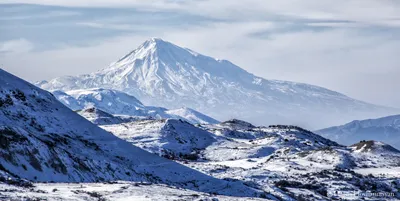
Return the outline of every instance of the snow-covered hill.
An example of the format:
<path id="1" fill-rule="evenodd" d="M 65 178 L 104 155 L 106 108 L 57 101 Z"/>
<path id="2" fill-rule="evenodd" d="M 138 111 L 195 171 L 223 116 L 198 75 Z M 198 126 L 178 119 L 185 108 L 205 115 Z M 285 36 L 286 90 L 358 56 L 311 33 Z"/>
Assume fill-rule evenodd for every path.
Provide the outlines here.
<path id="1" fill-rule="evenodd" d="M 146 41 L 137 48 L 108 67 L 91 74 L 76 76 L 59 77 L 49 81 L 38 82 L 37 85 L 46 90 L 62 90 L 67 91 L 71 90 L 95 88 L 103 88 L 120 90 L 136 97 L 148 105 L 155 105 L 170 108 L 190 107 L 218 119 L 241 118 L 259 124 L 293 124 L 306 126 L 310 128 L 321 128 L 355 119 L 387 115 L 395 113 L 394 109 L 382 107 L 355 100 L 344 95 L 327 89 L 311 85 L 284 81 L 268 80 L 261 78 L 249 73 L 241 68 L 228 61 L 215 59 L 178 46 L 158 38 L 153 38 Z"/>
<path id="2" fill-rule="evenodd" d="M 362 140 L 372 140 L 381 141 L 391 145 L 400 150 L 400 115 L 395 115 L 376 119 L 359 120 L 353 121 L 344 125 L 332 127 L 316 131 L 319 134 L 325 137 L 336 141 L 343 144 L 349 145 L 358 142 Z"/>
<path id="3" fill-rule="evenodd" d="M 183 108 L 172 110 L 160 107 L 148 106 L 143 105 L 139 100 L 132 96 L 122 92 L 115 90 L 96 88 L 95 89 L 77 90 L 73 90 L 65 92 L 58 90 L 52 92 L 59 101 L 73 110 L 81 110 L 89 108 L 96 108 L 108 113 L 116 115 L 125 115 L 139 117 L 150 117 L 158 119 L 167 119 L 165 118 L 182 119 L 192 123 L 209 124 L 218 123 L 218 121 L 214 119 L 189 108 Z"/>
<path id="4" fill-rule="evenodd" d="M 330 200 L 334 198 L 341 198 L 349 200 L 360 200 L 362 196 L 353 192 L 370 192 L 393 193 L 400 187 L 400 155 L 397 150 L 379 142 L 366 142 L 371 146 L 365 147 L 364 142 L 348 147 L 343 146 L 299 127 L 294 126 L 276 125 L 265 127 L 258 127 L 244 121 L 233 119 L 228 121 L 212 125 L 199 125 L 195 126 L 183 121 L 171 120 L 141 120 L 127 123 L 102 125 L 101 127 L 134 144 L 153 153 L 178 161 L 187 166 L 221 179 L 231 178 L 245 182 L 251 186 L 258 186 L 282 200 Z M 400 193 L 394 193 L 382 199 L 389 200 L 395 200 L 400 198 Z M 373 146 L 375 151 L 366 152 L 361 150 L 370 150 Z M 368 199 L 377 200 L 376 196 Z"/>
<path id="5" fill-rule="evenodd" d="M 354 158 L 357 160 L 357 164 L 362 167 L 384 168 L 389 167 L 400 167 L 400 151 L 389 145 L 378 141 L 361 141 L 357 143 L 350 146 L 351 150 L 352 148 Z M 390 171 L 386 172 L 390 174 Z"/>
<path id="6" fill-rule="evenodd" d="M 135 145 L 164 157 L 172 159 L 191 159 L 195 160 L 199 158 L 198 153 L 206 148 L 216 141 L 216 140 L 213 134 L 198 128 L 187 122 L 173 119 L 165 119 L 163 120 L 139 120 L 121 124 L 107 125 L 103 125 L 102 128 L 106 129 L 119 137 L 135 144 Z"/>
<path id="7" fill-rule="evenodd" d="M 218 121 L 197 111 L 190 108 L 184 107 L 181 108 L 172 110 L 168 110 L 164 112 L 174 117 L 174 116 L 181 117 L 183 118 L 179 118 L 185 120 L 191 123 L 198 124 L 214 124 L 219 123 Z"/>
<path id="8" fill-rule="evenodd" d="M 378 141 L 361 141 L 358 143 L 354 144 L 350 146 L 356 152 L 368 153 L 383 154 L 400 154 L 400 151 L 396 149 L 391 146 Z"/>
<path id="9" fill-rule="evenodd" d="M 21 177 L 32 181 L 51 182 L 96 182 L 122 180 L 142 182 L 161 183 L 166 185 L 210 193 L 215 192 L 228 195 L 257 197 L 268 195 L 259 190 L 245 186 L 241 181 L 228 181 L 217 179 L 151 153 L 145 151 L 107 132 L 88 121 L 59 102 L 51 93 L 42 90 L 0 69 L 0 170 L 16 178 Z"/>

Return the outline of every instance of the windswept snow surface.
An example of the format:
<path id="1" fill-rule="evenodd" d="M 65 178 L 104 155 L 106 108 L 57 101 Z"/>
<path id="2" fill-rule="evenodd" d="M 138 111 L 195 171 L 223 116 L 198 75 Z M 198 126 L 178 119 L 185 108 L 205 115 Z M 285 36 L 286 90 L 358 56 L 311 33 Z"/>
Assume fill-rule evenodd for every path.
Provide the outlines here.
<path id="1" fill-rule="evenodd" d="M 0 69 L 0 170 L 16 178 L 21 178 L 39 182 L 98 182 L 119 180 L 156 183 L 203 192 L 221 194 L 242 197 L 255 197 L 266 195 L 263 191 L 246 186 L 240 181 L 227 181 L 215 178 L 192 169 L 175 162 L 145 151 L 121 139 L 91 123 L 59 102 L 51 93 L 42 90 Z M 7 179 L 0 179 L 6 183 Z"/>
<path id="2" fill-rule="evenodd" d="M 74 90 L 64 92 L 59 90 L 53 91 L 53 93 L 58 100 L 73 110 L 83 110 L 89 108 L 96 108 L 105 112 L 116 115 L 125 115 L 139 117 L 147 117 L 159 119 L 167 118 L 182 119 L 192 123 L 209 124 L 218 123 L 218 121 L 214 119 L 189 108 L 182 108 L 173 110 L 169 110 L 161 107 L 145 106 L 136 98 L 120 91 L 107 89 L 95 88 L 96 89 Z"/>
<path id="3" fill-rule="evenodd" d="M 215 59 L 176 45 L 158 38 L 153 38 L 146 41 L 134 50 L 109 66 L 94 73 L 84 75 L 59 77 L 48 81 L 37 82 L 37 86 L 47 90 L 60 90 L 64 91 L 97 88 L 113 89 L 125 92 L 136 97 L 148 105 L 154 105 L 169 108 L 189 107 L 218 119 L 241 118 L 261 125 L 276 124 L 293 124 L 305 126 L 315 129 L 342 123 L 355 119 L 393 114 L 398 110 L 374 105 L 353 99 L 342 94 L 324 88 L 306 84 L 285 81 L 267 80 L 256 76 L 248 72 L 228 61 Z"/>
<path id="4" fill-rule="evenodd" d="M 10 200 L 50 200 L 77 201 L 81 200 L 90 201 L 108 200 L 113 201 L 169 201 L 183 200 L 224 201 L 246 201 L 250 200 L 261 201 L 265 201 L 268 199 L 247 197 L 237 197 L 217 195 L 189 190 L 187 189 L 173 187 L 161 184 L 156 184 L 135 182 L 117 181 L 119 182 L 105 183 L 55 183 L 51 184 L 45 183 L 34 183 L 35 187 L 27 188 L 3 184 L 0 183 L 0 199 Z"/>

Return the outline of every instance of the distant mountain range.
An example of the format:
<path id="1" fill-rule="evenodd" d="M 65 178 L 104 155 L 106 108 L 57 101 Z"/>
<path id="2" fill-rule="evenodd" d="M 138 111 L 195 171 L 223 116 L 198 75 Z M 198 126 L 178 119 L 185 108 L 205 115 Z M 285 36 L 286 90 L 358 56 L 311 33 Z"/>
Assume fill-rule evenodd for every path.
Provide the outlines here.
<path id="1" fill-rule="evenodd" d="M 400 115 L 394 115 L 376 119 L 356 120 L 346 124 L 339 126 L 332 127 L 316 131 L 315 132 L 327 138 L 331 139 L 340 143 L 348 145 L 358 142 L 362 140 L 375 140 L 382 141 L 400 149 Z"/>
<path id="2" fill-rule="evenodd" d="M 142 104 L 139 100 L 132 96 L 120 91 L 108 89 L 95 88 L 97 89 L 74 90 L 68 91 L 54 91 L 52 92 L 59 101 L 73 110 L 81 110 L 89 108 L 96 108 L 111 114 L 118 115 L 125 115 L 139 117 L 148 117 L 158 119 L 164 119 L 169 118 L 186 120 L 187 121 L 194 124 L 198 123 L 205 124 L 203 123 L 211 124 L 218 123 L 218 121 L 192 109 L 184 107 L 179 109 L 171 110 L 162 107 L 146 106 Z"/>
<path id="3" fill-rule="evenodd" d="M 158 38 L 153 38 L 146 41 L 137 48 L 108 67 L 90 74 L 75 76 L 66 76 L 36 83 L 41 88 L 52 91 L 57 90 L 67 91 L 97 88 L 112 89 L 121 91 L 136 97 L 147 105 L 153 105 L 173 109 L 185 107 L 192 108 L 219 120 L 224 120 L 234 118 L 244 119 L 261 125 L 274 124 L 292 124 L 305 126 L 312 129 L 322 128 L 347 122 L 355 119 L 375 117 L 393 114 L 400 110 L 375 105 L 356 100 L 334 91 L 311 85 L 286 81 L 268 80 L 254 75 L 228 61 L 216 59 L 203 55 L 189 49 L 180 47 Z"/>

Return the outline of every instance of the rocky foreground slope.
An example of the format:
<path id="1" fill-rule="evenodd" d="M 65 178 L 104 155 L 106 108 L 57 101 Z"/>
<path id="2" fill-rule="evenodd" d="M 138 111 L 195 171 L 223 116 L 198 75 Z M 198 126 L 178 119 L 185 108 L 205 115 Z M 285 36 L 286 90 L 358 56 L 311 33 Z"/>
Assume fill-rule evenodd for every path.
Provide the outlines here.
<path id="1" fill-rule="evenodd" d="M 156 183 L 208 193 L 215 192 L 222 194 L 244 197 L 258 197 L 266 194 L 261 190 L 246 186 L 241 181 L 227 181 L 215 178 L 175 162 L 145 151 L 129 143 L 98 127 L 63 105 L 50 93 L 42 90 L 0 69 L 0 171 L 7 174 L 2 180 L 6 181 L 8 177 L 25 179 L 34 182 L 110 182 L 119 180 Z"/>

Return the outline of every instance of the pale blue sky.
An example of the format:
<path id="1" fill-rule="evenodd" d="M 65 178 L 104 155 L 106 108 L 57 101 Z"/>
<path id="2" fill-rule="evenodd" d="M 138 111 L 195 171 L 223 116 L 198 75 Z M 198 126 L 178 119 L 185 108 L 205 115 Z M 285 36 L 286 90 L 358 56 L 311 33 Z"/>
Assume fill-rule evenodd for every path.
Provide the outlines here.
<path id="1" fill-rule="evenodd" d="M 280 1 L 258 0 L 238 1 L 212 0 L 192 0 L 184 1 L 162 0 L 136 1 L 121 0 L 116 3 L 104 0 L 81 1 L 75 0 L 2 0 L 0 4 L 0 65 L 5 69 L 29 81 L 35 81 L 65 75 L 73 75 L 92 72 L 105 67 L 133 49 L 149 37 L 159 37 L 209 56 L 226 59 L 257 75 L 270 79 L 279 79 L 303 82 L 322 86 L 368 102 L 400 108 L 400 94 L 397 89 L 400 84 L 400 59 L 398 55 L 400 51 L 400 1 L 392 0 L 358 0 L 348 1 L 292 0 Z"/>

